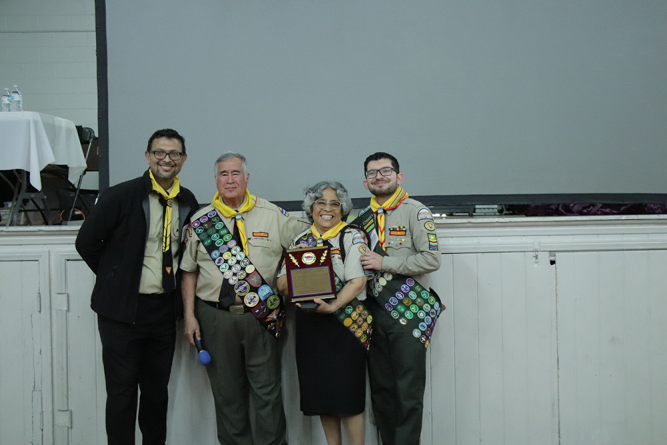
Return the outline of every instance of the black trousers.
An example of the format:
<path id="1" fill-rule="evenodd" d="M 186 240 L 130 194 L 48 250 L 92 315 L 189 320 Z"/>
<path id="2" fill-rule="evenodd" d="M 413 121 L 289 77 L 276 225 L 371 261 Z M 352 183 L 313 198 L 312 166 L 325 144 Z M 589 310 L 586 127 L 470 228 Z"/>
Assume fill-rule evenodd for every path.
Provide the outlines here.
<path id="1" fill-rule="evenodd" d="M 107 396 L 106 407 L 106 427 L 109 445 L 135 445 L 138 388 L 141 392 L 138 420 L 143 439 L 143 445 L 164 445 L 166 440 L 166 421 L 168 401 L 168 386 L 175 346 L 176 327 L 172 296 L 168 295 L 139 295 L 136 324 L 121 323 L 98 315 L 98 324 L 102 344 Z"/>
<path id="2" fill-rule="evenodd" d="M 369 298 L 369 306 L 374 318 L 374 325 L 368 359 L 371 396 L 376 422 L 382 438 L 382 443 L 386 445 L 418 445 L 420 440 L 423 412 L 423 401 L 426 379 L 426 351 L 423 345 L 414 338 L 410 329 L 394 320 L 384 308 L 380 306 L 375 299 Z"/>

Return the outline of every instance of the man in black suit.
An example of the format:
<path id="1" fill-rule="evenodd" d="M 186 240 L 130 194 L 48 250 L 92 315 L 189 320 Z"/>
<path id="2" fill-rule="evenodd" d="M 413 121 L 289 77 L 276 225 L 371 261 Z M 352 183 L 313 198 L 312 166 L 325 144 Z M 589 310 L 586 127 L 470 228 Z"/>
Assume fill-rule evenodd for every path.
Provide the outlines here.
<path id="1" fill-rule="evenodd" d="M 154 133 L 149 140 L 145 155 L 150 167 L 142 176 L 114 186 L 105 192 L 82 226 L 76 241 L 77 250 L 97 277 L 92 296 L 91 308 L 97 313 L 102 345 L 107 394 L 106 413 L 106 427 L 109 445 L 133 445 L 135 438 L 135 421 L 137 414 L 137 389 L 141 390 L 138 419 L 144 445 L 164 445 L 166 440 L 167 389 L 175 346 L 176 318 L 183 316 L 178 267 L 182 250 L 181 230 L 198 207 L 195 197 L 189 190 L 181 186 L 177 176 L 187 158 L 184 138 L 174 130 L 164 129 Z"/>

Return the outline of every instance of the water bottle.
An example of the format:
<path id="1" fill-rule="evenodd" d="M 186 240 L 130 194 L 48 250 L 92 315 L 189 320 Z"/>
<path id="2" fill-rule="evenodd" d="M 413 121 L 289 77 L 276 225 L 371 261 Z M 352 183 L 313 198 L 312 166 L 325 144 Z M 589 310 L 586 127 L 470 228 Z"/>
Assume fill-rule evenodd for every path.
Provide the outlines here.
<path id="1" fill-rule="evenodd" d="M 22 96 L 19 90 L 17 85 L 13 85 L 14 90 L 11 93 L 10 111 L 23 111 Z"/>
<path id="2" fill-rule="evenodd" d="M 1 107 L 0 111 L 5 112 L 9 112 L 10 108 L 11 96 L 8 88 L 4 88 L 5 92 L 6 93 L 2 95 L 1 100 Z"/>

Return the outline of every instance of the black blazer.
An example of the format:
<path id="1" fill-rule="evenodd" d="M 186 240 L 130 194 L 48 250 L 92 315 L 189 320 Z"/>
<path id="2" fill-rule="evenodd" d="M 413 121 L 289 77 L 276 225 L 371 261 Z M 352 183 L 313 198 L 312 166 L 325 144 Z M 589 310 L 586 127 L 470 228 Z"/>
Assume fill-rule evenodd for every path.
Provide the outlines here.
<path id="1" fill-rule="evenodd" d="M 91 299 L 91 308 L 99 315 L 122 322 L 135 323 L 141 275 L 150 219 L 148 197 L 152 189 L 152 183 L 147 169 L 143 176 L 116 185 L 108 189 L 101 197 L 81 227 L 76 240 L 76 248 L 83 259 L 97 276 Z M 181 229 L 199 207 L 196 198 L 188 189 L 181 187 L 178 197 L 178 224 Z M 174 305 L 177 318 L 182 317 L 183 310 L 180 287 L 180 274 L 177 274 L 174 296 Z"/>

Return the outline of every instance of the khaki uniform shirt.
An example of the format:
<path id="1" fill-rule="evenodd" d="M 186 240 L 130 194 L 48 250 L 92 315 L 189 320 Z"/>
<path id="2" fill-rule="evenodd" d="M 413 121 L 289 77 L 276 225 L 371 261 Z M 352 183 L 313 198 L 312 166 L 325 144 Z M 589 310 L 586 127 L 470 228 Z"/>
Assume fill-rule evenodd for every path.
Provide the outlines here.
<path id="1" fill-rule="evenodd" d="M 275 281 L 277 269 L 283 256 L 283 249 L 288 247 L 297 234 L 302 232 L 309 224 L 296 218 L 273 204 L 261 198 L 257 198 L 256 204 L 252 210 L 243 214 L 245 231 L 247 236 L 248 248 L 248 257 L 257 270 L 270 286 L 275 290 Z M 218 301 L 223 279 L 222 274 L 211 258 L 195 232 L 189 227 L 185 236 L 186 245 L 180 265 L 181 269 L 188 272 L 198 272 L 196 291 L 196 296 L 206 301 Z M 220 214 L 221 219 L 232 234 L 235 229 L 235 218 L 226 218 Z M 192 222 L 214 209 L 212 204 L 198 211 L 192 218 Z M 237 304 L 241 301 L 237 298 Z"/>
<path id="2" fill-rule="evenodd" d="M 139 292 L 143 294 L 156 294 L 165 293 L 162 284 L 162 276 L 163 256 L 162 247 L 164 220 L 163 215 L 163 207 L 159 200 L 160 195 L 157 192 L 153 191 L 148 195 L 150 216 L 149 229 L 144 256 Z M 178 216 L 178 202 L 174 199 L 172 209 L 171 240 L 170 249 L 172 253 L 173 261 L 173 274 L 175 274 L 178 268 L 178 257 L 180 245 L 180 230 Z"/>
<path id="3" fill-rule="evenodd" d="M 429 287 L 426 278 L 422 275 L 438 270 L 441 264 L 441 258 L 432 215 L 429 209 L 418 201 L 408 198 L 402 202 L 398 208 L 387 211 L 385 215 L 385 247 L 388 257 L 383 257 L 382 270 L 386 272 L 396 273 L 412 277 L 423 285 Z"/>

